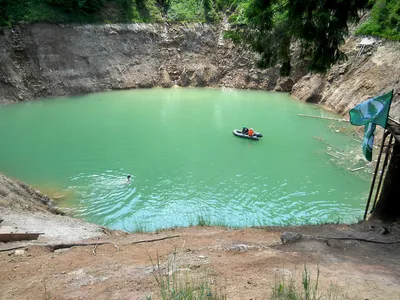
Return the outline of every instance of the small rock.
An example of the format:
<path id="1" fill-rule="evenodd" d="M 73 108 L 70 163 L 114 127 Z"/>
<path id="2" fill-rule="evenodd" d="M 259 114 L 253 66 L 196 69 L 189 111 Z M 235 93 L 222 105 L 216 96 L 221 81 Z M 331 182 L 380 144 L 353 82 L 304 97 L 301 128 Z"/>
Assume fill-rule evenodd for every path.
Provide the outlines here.
<path id="1" fill-rule="evenodd" d="M 389 230 L 385 227 L 381 226 L 383 227 L 380 227 L 380 232 L 378 232 L 382 235 L 388 234 L 389 232 Z"/>
<path id="2" fill-rule="evenodd" d="M 242 252 L 244 251 L 248 251 L 248 247 L 249 249 L 248 245 L 242 244 L 236 244 L 232 246 L 228 249 L 231 250 L 233 250 Z"/>
<path id="3" fill-rule="evenodd" d="M 19 249 L 17 250 L 15 250 L 14 254 L 17 256 L 21 256 L 25 255 L 25 250 Z"/>
<path id="4" fill-rule="evenodd" d="M 298 240 L 302 238 L 302 235 L 298 233 L 288 232 L 283 232 L 281 236 L 281 240 L 283 244 L 285 244 L 289 242 L 293 242 Z"/>
<path id="5" fill-rule="evenodd" d="M 192 270 L 200 268 L 200 265 L 194 265 L 190 266 L 190 269 Z"/>
<path id="6" fill-rule="evenodd" d="M 62 249 L 58 249 L 53 252 L 55 253 L 59 253 L 66 252 L 70 250 L 70 248 L 66 248 Z"/>

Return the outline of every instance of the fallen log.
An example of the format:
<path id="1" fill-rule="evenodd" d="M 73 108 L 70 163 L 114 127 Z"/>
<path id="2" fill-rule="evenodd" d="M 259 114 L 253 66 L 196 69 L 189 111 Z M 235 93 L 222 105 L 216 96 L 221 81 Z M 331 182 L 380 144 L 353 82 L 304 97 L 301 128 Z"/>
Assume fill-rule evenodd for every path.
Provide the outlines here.
<path id="1" fill-rule="evenodd" d="M 53 244 L 48 245 L 44 244 L 40 245 L 28 245 L 13 247 L 5 249 L 0 249 L 0 252 L 15 250 L 17 249 L 24 248 L 31 246 L 36 246 L 45 247 L 49 248 L 52 252 L 59 249 L 64 249 L 74 247 L 76 247 L 95 246 L 94 250 L 96 250 L 98 245 L 113 244 L 115 248 L 116 247 L 118 252 L 120 250 L 118 246 L 117 247 L 114 243 L 108 242 L 93 242 L 89 243 L 83 243 Z M 135 241 L 127 244 L 134 244 L 147 243 L 159 241 L 174 238 L 180 237 L 180 235 L 176 235 L 172 236 L 168 236 L 160 238 L 145 240 L 143 240 Z"/>

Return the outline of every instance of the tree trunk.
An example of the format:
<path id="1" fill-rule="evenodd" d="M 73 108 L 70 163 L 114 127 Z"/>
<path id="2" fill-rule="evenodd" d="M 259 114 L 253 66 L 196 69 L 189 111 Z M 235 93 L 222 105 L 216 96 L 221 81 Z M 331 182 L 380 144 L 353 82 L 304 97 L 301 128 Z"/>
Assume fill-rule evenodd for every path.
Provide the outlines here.
<path id="1" fill-rule="evenodd" d="M 375 209 L 372 216 L 385 221 L 395 221 L 400 219 L 400 143 L 395 142 L 394 146 L 393 151 L 386 175 L 384 179 L 383 187 L 381 192 Z"/>

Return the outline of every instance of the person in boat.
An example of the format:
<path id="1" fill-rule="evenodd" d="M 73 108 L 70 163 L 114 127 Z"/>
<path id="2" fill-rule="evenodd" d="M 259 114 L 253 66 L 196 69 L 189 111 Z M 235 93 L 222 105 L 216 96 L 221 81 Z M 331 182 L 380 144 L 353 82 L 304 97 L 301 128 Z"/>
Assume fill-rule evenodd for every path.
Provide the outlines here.
<path id="1" fill-rule="evenodd" d="M 254 134 L 254 132 L 253 128 L 250 128 L 248 131 L 248 135 L 251 136 L 255 135 Z"/>
<path id="2" fill-rule="evenodd" d="M 243 126 L 242 131 L 243 134 L 248 134 L 249 129 L 247 127 Z"/>

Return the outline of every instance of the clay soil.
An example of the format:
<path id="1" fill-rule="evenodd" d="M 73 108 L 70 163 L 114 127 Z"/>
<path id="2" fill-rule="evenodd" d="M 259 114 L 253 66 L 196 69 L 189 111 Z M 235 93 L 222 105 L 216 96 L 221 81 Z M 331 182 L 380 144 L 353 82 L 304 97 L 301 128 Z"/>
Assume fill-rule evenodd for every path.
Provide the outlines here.
<path id="1" fill-rule="evenodd" d="M 41 236 L 35 243 L 0 243 L 0 299 L 140 299 L 159 299 L 158 289 L 154 276 L 155 262 L 160 261 L 161 274 L 169 271 L 165 263 L 175 257 L 175 266 L 178 272 L 190 273 L 192 277 L 209 282 L 213 289 L 228 299 L 270 299 L 273 286 L 284 278 L 288 280 L 293 277 L 299 283 L 305 265 L 311 273 L 311 278 L 314 282 L 319 269 L 319 291 L 326 291 L 332 283 L 336 288 L 336 295 L 348 299 L 400 299 L 400 253 L 399 249 L 400 229 L 399 224 L 384 224 L 370 222 L 354 225 L 334 225 L 232 229 L 216 227 L 197 227 L 174 229 L 152 233 L 139 233 L 131 234 L 103 229 L 99 236 L 81 241 L 61 240 L 59 235 L 55 238 Z M 283 244 L 280 237 L 284 231 L 303 234 L 301 239 Z M 78 246 L 56 249 L 67 241 L 71 243 L 95 243 L 87 246 Z M 381 226 L 389 230 L 384 235 Z"/>

